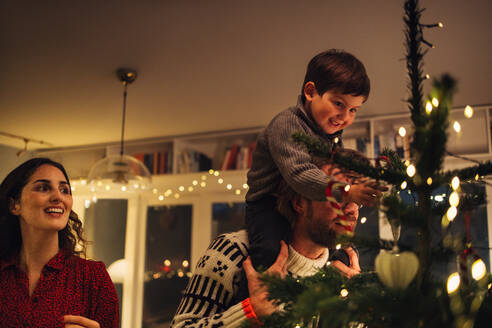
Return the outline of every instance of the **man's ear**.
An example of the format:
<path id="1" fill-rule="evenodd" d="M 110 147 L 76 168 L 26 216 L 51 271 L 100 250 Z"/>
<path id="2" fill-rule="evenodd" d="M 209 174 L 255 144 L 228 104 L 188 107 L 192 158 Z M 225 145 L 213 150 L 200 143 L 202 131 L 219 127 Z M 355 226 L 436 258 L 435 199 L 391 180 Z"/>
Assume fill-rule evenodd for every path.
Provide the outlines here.
<path id="1" fill-rule="evenodd" d="M 295 212 L 300 215 L 304 214 L 305 204 L 305 200 L 300 197 L 293 197 L 295 198 L 291 201 L 292 203 L 292 207 Z"/>
<path id="2" fill-rule="evenodd" d="M 10 198 L 9 201 L 9 210 L 11 213 L 12 214 L 17 216 L 20 215 L 20 205 L 18 201 L 16 201 L 12 198 Z"/>
<path id="3" fill-rule="evenodd" d="M 312 101 L 313 97 L 318 94 L 314 82 L 310 81 L 304 85 L 304 95 L 307 101 Z"/>

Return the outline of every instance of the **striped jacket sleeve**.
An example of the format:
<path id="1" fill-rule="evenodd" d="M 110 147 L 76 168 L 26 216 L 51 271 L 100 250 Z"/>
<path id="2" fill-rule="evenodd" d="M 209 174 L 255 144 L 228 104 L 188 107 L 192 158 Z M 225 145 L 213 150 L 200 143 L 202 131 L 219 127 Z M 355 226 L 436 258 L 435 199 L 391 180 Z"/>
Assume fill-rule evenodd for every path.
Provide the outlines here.
<path id="1" fill-rule="evenodd" d="M 238 327 L 247 319 L 244 313 L 241 302 L 233 304 L 234 295 L 238 288 L 243 262 L 246 258 L 248 253 L 244 240 L 248 240 L 244 230 L 234 233 L 221 235 L 215 239 L 197 263 L 194 273 L 190 280 L 171 324 L 171 328 L 185 327 L 189 328 L 222 327 Z"/>

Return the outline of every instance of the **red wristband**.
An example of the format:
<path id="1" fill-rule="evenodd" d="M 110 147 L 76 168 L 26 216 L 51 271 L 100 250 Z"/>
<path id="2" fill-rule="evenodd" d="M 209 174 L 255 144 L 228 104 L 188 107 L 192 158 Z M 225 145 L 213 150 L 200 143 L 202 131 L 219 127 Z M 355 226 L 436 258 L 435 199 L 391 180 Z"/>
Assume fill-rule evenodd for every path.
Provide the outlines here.
<path id="1" fill-rule="evenodd" d="M 250 301 L 250 298 L 246 298 L 246 299 L 242 301 L 242 307 L 246 317 L 251 320 L 255 322 L 256 324 L 260 325 L 260 323 L 256 314 L 257 313 L 255 313 Z"/>

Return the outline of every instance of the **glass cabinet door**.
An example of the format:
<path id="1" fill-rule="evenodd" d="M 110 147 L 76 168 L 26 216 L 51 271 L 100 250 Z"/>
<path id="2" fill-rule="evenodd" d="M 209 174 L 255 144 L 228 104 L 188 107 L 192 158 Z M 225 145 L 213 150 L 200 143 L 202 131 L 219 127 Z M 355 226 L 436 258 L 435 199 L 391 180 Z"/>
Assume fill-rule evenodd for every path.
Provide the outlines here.
<path id="1" fill-rule="evenodd" d="M 99 199 L 96 203 L 92 202 L 90 206 L 85 210 L 84 219 L 84 226 L 87 240 L 90 242 L 87 252 L 87 258 L 104 262 L 107 269 L 114 263 L 125 258 L 126 229 L 127 225 L 127 211 L 128 201 L 125 199 Z M 123 288 L 123 279 L 112 277 L 118 297 L 120 309 L 120 315 L 122 312 Z"/>
<path id="2" fill-rule="evenodd" d="M 191 233 L 192 225 L 192 205 L 169 205 L 165 206 L 148 206 L 145 245 L 145 264 L 142 327 L 151 328 L 161 328 L 169 326 L 190 276 Z"/>

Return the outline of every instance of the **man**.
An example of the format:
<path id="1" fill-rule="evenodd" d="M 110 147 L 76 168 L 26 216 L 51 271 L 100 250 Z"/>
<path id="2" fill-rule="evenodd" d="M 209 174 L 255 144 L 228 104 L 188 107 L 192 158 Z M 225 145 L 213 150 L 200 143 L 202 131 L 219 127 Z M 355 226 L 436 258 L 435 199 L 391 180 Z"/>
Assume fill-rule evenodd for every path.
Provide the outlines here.
<path id="1" fill-rule="evenodd" d="M 183 327 L 196 328 L 213 327 L 239 327 L 246 320 L 255 320 L 259 317 L 271 314 L 278 309 L 267 298 L 268 294 L 267 289 L 259 279 L 259 275 L 252 265 L 248 253 L 248 239 L 246 229 L 235 232 L 224 234 L 215 239 L 198 262 L 194 274 L 190 280 L 171 325 L 172 328 Z M 283 277 L 287 274 L 301 277 L 313 275 L 328 262 L 329 248 L 333 247 L 337 235 L 346 233 L 347 227 L 354 230 L 358 216 L 358 206 L 354 203 L 341 204 L 345 219 L 345 223 L 337 216 L 329 202 L 311 201 L 295 193 L 283 182 L 278 190 L 278 210 L 291 221 L 292 229 L 292 237 L 288 246 L 282 241 L 281 249 L 276 262 L 265 272 L 279 275 Z M 348 277 L 360 272 L 357 253 L 351 248 L 345 249 L 351 262 L 349 267 L 338 260 L 332 264 Z M 325 173 L 333 175 L 333 167 L 329 165 L 318 165 Z M 245 291 L 241 282 L 245 275 L 247 282 L 247 290 Z"/>

